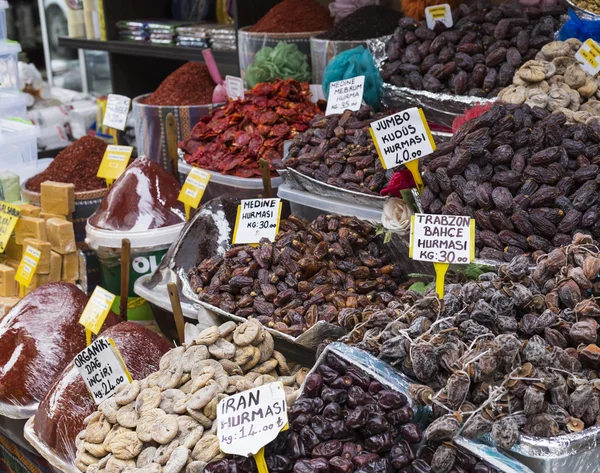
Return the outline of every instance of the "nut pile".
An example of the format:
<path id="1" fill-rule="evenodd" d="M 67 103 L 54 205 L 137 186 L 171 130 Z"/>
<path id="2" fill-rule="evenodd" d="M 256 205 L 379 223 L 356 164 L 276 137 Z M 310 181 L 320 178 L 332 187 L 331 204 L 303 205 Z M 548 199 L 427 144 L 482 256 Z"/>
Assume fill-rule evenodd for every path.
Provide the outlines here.
<path id="1" fill-rule="evenodd" d="M 372 312 L 395 304 L 395 293 L 402 278 L 402 271 L 399 266 L 390 263 L 388 253 L 381 248 L 375 227 L 354 217 L 322 216 L 310 223 L 293 215 L 282 221 L 274 244 L 263 238 L 258 247 L 243 245 L 232 247 L 223 256 L 217 255 L 205 260 L 190 270 L 189 280 L 200 299 L 227 312 L 246 318 L 257 318 L 262 324 L 292 336 L 298 336 L 319 321 L 326 321 L 350 329 Z"/>
<path id="2" fill-rule="evenodd" d="M 542 108 L 525 105 L 495 105 L 486 113 L 462 126 L 448 143 L 441 144 L 435 152 L 421 160 L 421 173 L 426 186 L 420 198 L 424 212 L 434 214 L 468 215 L 475 218 L 477 226 L 476 241 L 478 256 L 485 259 L 510 261 L 513 256 L 533 252 L 534 261 L 536 251 L 548 252 L 557 247 L 569 244 L 576 232 L 590 233 L 596 238 L 600 237 L 600 197 L 597 179 L 600 161 L 600 126 L 596 124 L 566 124 L 567 117 L 559 112 L 551 114 Z"/>
<path id="3" fill-rule="evenodd" d="M 377 355 L 420 383 L 410 386 L 409 395 L 418 403 L 431 405 L 436 419 L 425 432 L 425 440 L 432 443 L 450 440 L 458 433 L 467 438 L 474 438 L 489 432 L 499 446 L 509 450 L 518 439 L 520 432 L 531 436 L 550 437 L 577 431 L 596 424 L 600 411 L 600 384 L 597 379 L 597 370 L 600 363 L 600 349 L 597 345 L 599 306 L 595 299 L 600 293 L 600 253 L 589 236 L 578 234 L 570 245 L 540 256 L 535 271 L 528 270 L 528 259 L 522 255 L 501 266 L 498 274 L 487 273 L 468 283 L 448 285 L 442 302 L 433 294 L 423 295 L 409 291 L 404 295 L 405 302 L 412 298 L 412 307 L 386 326 L 371 320 L 347 336 L 346 341 Z"/>
<path id="4" fill-rule="evenodd" d="M 160 362 L 160 370 L 141 381 L 135 381 L 99 406 L 99 410 L 86 419 L 86 429 L 78 436 L 76 465 L 82 472 L 125 471 L 132 473 L 201 473 L 208 462 L 221 456 L 216 431 L 216 412 L 219 401 L 228 395 L 280 380 L 284 385 L 288 403 L 292 404 L 299 393 L 299 387 L 309 371 L 296 364 L 288 364 L 283 356 L 275 350 L 272 336 L 255 320 L 238 326 L 233 322 L 208 328 L 199 333 L 190 344 L 176 348 L 164 355 Z"/>
<path id="5" fill-rule="evenodd" d="M 433 31 L 427 28 L 426 24 L 407 17 L 403 18 L 387 46 L 388 63 L 382 68 L 383 80 L 397 86 L 437 93 L 447 93 L 491 98 L 496 96 L 501 89 L 511 84 L 515 71 L 526 61 L 534 58 L 541 47 L 554 40 L 554 33 L 558 28 L 560 15 L 565 12 L 562 6 L 526 7 L 513 0 L 492 7 L 489 2 L 479 1 L 470 6 L 462 4 L 453 12 L 454 26 L 449 30 L 439 21 Z"/>
<path id="6" fill-rule="evenodd" d="M 296 136 L 290 148 L 290 157 L 283 161 L 285 165 L 317 180 L 341 188 L 372 195 L 379 195 L 380 191 L 388 184 L 393 172 L 384 170 L 380 161 L 369 130 L 370 123 L 382 117 L 382 114 L 375 114 L 371 107 L 366 105 L 356 112 L 346 110 L 342 115 L 316 116 L 307 131 Z"/>
<path id="7" fill-rule="evenodd" d="M 537 55 L 535 60 L 528 61 L 517 71 L 513 79 L 513 84 L 502 90 L 497 97 L 507 103 L 518 104 L 524 103 L 532 107 L 537 106 L 552 112 L 559 111 L 566 115 L 569 123 L 586 123 L 591 117 L 595 122 L 600 114 L 600 93 L 598 89 L 600 82 L 595 78 L 583 71 L 574 56 L 582 44 L 579 40 L 572 38 L 565 42 L 559 41 L 552 42 L 545 45 Z"/>
<path id="8" fill-rule="evenodd" d="M 597 0 L 572 0 L 574 4 L 583 9 L 593 13 L 597 15 L 600 14 L 600 5 Z"/>
<path id="9" fill-rule="evenodd" d="M 350 365 L 332 352 L 326 354 L 326 362 L 318 366 L 316 371 L 307 377 L 303 393 L 291 408 L 289 414 L 290 430 L 281 433 L 276 440 L 266 447 L 266 460 L 269 471 L 303 473 L 314 473 L 335 472 L 339 473 L 403 471 L 412 464 L 414 473 L 425 473 L 430 471 L 422 460 L 416 460 L 410 446 L 418 443 L 423 437 L 419 427 L 412 422 L 414 414 L 406 396 L 399 392 L 390 390 L 356 366 Z M 225 473 L 239 471 L 238 462 L 246 463 L 246 458 L 223 460 L 209 464 L 206 468 L 206 473 Z"/>

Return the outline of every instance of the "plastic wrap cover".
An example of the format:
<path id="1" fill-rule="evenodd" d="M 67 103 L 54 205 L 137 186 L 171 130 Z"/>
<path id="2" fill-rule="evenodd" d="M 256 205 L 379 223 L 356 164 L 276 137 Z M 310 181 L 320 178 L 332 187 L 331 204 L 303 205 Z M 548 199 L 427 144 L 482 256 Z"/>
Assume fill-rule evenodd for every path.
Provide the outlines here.
<path id="1" fill-rule="evenodd" d="M 311 37 L 310 40 L 311 58 L 312 72 L 312 84 L 322 84 L 324 72 L 327 66 L 335 56 L 344 51 L 360 46 L 366 46 L 366 41 L 341 41 L 322 39 L 315 37 Z"/>
<path id="2" fill-rule="evenodd" d="M 455 444 L 470 452 L 502 473 L 533 473 L 531 469 L 519 462 L 503 453 L 494 447 L 475 441 L 463 438 L 464 437 L 459 437 L 455 440 Z M 580 470 L 576 470 L 569 473 L 574 473 Z"/>
<path id="3" fill-rule="evenodd" d="M 26 437 L 44 458 L 62 471 L 77 471 L 74 464 L 76 456 L 76 437 L 84 427 L 84 419 L 96 411 L 97 407 L 87 389 L 83 380 L 74 364 L 70 363 L 56 381 L 40 404 L 38 411 L 26 428 Z M 143 379 L 158 370 L 161 357 L 171 348 L 171 344 L 163 337 L 143 326 L 132 322 L 123 322 L 106 330 L 101 336 L 114 340 L 133 379 Z"/>
<path id="4" fill-rule="evenodd" d="M 35 290 L 22 299 L 6 316 L 0 323 L 0 415 L 16 419 L 25 419 L 34 415 L 40 402 L 46 394 L 57 377 L 76 354 L 85 348 L 85 330 L 78 322 L 81 314 L 88 300 L 87 296 L 74 285 L 62 282 L 49 284 Z M 103 326 L 108 327 L 118 322 L 117 317 L 111 313 Z"/>
<path id="5" fill-rule="evenodd" d="M 422 108 L 428 121 L 451 128 L 454 118 L 463 115 L 466 109 L 478 105 L 495 102 L 497 100 L 478 97 L 449 95 L 451 94 L 432 93 L 422 90 L 415 90 L 405 87 L 398 87 L 388 83 L 383 83 L 382 104 L 387 107 L 395 109 L 404 109 L 417 106 Z M 387 59 L 386 44 L 388 37 L 368 40 L 368 45 L 374 57 L 375 62 L 380 71 L 383 64 Z"/>

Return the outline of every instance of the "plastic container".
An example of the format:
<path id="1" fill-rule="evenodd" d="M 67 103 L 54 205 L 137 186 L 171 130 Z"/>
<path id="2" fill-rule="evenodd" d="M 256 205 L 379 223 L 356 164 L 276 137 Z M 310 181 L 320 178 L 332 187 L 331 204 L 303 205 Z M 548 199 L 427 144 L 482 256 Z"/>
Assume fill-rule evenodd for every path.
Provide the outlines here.
<path id="1" fill-rule="evenodd" d="M 18 68 L 18 55 L 21 50 L 21 46 L 17 43 L 9 41 L 0 42 L 0 88 L 10 90 L 19 91 Z"/>
<path id="2" fill-rule="evenodd" d="M 235 197 L 241 199 L 247 199 L 263 197 L 263 183 L 261 178 L 244 178 L 222 174 L 207 170 L 211 175 L 209 183 L 202 198 L 202 202 L 207 202 L 215 198 L 222 196 Z M 183 182 L 190 171 L 192 166 L 180 158 L 178 166 L 178 170 L 182 181 Z M 282 183 L 282 177 L 272 177 L 271 182 L 274 194 Z"/>
<path id="3" fill-rule="evenodd" d="M 6 42 L 7 36 L 7 30 L 6 15 L 5 11 L 9 8 L 8 1 L 6 0 L 0 0 L 0 44 Z"/>
<path id="4" fill-rule="evenodd" d="M 292 214 L 297 215 L 311 221 L 315 219 L 322 214 L 337 214 L 347 216 L 355 216 L 360 219 L 377 222 L 381 222 L 382 210 L 375 208 L 363 206 L 329 198 L 292 188 L 288 184 L 284 183 L 278 189 L 277 195 L 282 199 L 289 201 Z"/>
<path id="5" fill-rule="evenodd" d="M 13 117 L 27 119 L 27 110 L 28 96 L 20 92 L 10 91 L 5 91 L 0 88 L 0 118 L 6 118 Z"/>
<path id="6" fill-rule="evenodd" d="M 22 119 L 14 119 L 0 118 L 0 168 L 6 168 L 18 173 L 20 169 L 25 172 L 37 169 L 37 139 L 40 133 L 38 127 Z"/>
<path id="7" fill-rule="evenodd" d="M 193 106 L 162 106 L 146 105 L 140 102 L 150 94 L 135 97 L 132 104 L 135 121 L 135 131 L 138 155 L 145 155 L 166 169 L 170 171 L 169 151 L 166 134 L 166 118 L 169 113 L 173 113 L 177 126 L 177 143 L 188 139 L 195 124 L 199 122 L 202 117 L 207 116 L 216 108 L 223 104 L 212 104 Z"/>
<path id="8" fill-rule="evenodd" d="M 336 41 L 324 39 L 320 39 L 316 37 L 311 37 L 310 40 L 311 58 L 312 72 L 312 83 L 318 84 L 322 84 L 323 75 L 326 67 L 335 56 L 342 52 L 362 45 L 366 48 L 368 47 L 366 41 Z"/>

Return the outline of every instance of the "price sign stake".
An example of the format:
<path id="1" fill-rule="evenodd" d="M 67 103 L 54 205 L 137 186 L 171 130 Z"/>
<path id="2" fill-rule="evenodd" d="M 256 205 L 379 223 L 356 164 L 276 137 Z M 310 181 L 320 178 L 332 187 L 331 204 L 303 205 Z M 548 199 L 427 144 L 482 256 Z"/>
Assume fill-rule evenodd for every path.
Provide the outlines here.
<path id="1" fill-rule="evenodd" d="M 422 109 L 414 107 L 376 121 L 370 124 L 370 131 L 384 170 L 404 164 L 411 172 L 420 193 L 423 188 L 423 183 L 418 170 L 418 159 L 434 152 L 436 147 Z"/>
<path id="2" fill-rule="evenodd" d="M 40 251 L 30 246 L 27 246 L 24 252 L 16 273 L 15 279 L 19 284 L 21 297 L 24 297 L 25 293 L 25 288 L 30 286 L 36 271 L 41 255 Z"/>
<path id="3" fill-rule="evenodd" d="M 246 456 L 254 455 L 259 473 L 268 473 L 264 455 L 264 446 L 274 440 L 281 431 L 288 428 L 286 400 L 282 382 L 275 382 L 233 395 L 219 402 L 217 410 L 217 434 L 221 451 L 225 453 Z"/>
<path id="4" fill-rule="evenodd" d="M 575 55 L 575 57 L 583 71 L 593 76 L 597 74 L 600 70 L 600 45 L 589 37 L 582 45 Z"/>
<path id="5" fill-rule="evenodd" d="M 242 200 L 238 208 L 232 244 L 252 244 L 257 243 L 263 238 L 267 238 L 273 242 L 278 232 L 282 206 L 281 198 L 273 198 L 271 199 L 254 199 Z"/>
<path id="6" fill-rule="evenodd" d="M 441 299 L 444 295 L 444 277 L 450 264 L 469 264 L 474 258 L 475 220 L 467 216 L 437 215 L 416 214 L 411 217 L 411 234 L 409 250 L 409 255 L 413 260 L 433 262 L 436 273 L 436 291 Z"/>
<path id="7" fill-rule="evenodd" d="M 225 82 L 226 90 L 228 97 L 234 100 L 244 100 L 244 81 L 239 77 L 231 76 L 226 74 Z"/>
<path id="8" fill-rule="evenodd" d="M 97 405 L 114 395 L 118 387 L 124 384 L 131 384 L 132 378 L 123 360 L 113 339 L 109 338 L 100 337 L 78 354 L 74 359 L 74 363 L 85 383 L 94 400 Z"/>
<path id="9" fill-rule="evenodd" d="M 128 146 L 108 145 L 105 152 L 97 173 L 97 177 L 106 180 L 108 186 L 110 187 L 114 181 L 120 177 L 126 169 L 133 151 L 133 147 Z"/>
<path id="10" fill-rule="evenodd" d="M 89 346 L 91 342 L 91 336 L 92 332 L 97 335 L 99 332 L 112 306 L 116 296 L 97 285 L 80 317 L 79 323 L 85 327 L 87 344 Z"/>
<path id="11" fill-rule="evenodd" d="M 178 200 L 184 204 L 186 215 L 186 219 L 189 220 L 191 208 L 196 209 L 199 205 L 203 195 L 211 177 L 210 173 L 200 169 L 192 167 L 186 179 L 178 197 Z"/>
<path id="12" fill-rule="evenodd" d="M 427 27 L 433 30 L 437 21 L 442 22 L 447 28 L 451 28 L 453 24 L 451 9 L 449 4 L 443 4 L 425 8 L 425 12 Z"/>
<path id="13" fill-rule="evenodd" d="M 112 128 L 123 131 L 125 130 L 127 117 L 131 103 L 131 99 L 123 95 L 109 94 L 107 99 L 107 103 L 103 121 L 103 126 Z"/>
<path id="14" fill-rule="evenodd" d="M 6 246 L 13 231 L 20 215 L 21 211 L 18 207 L 14 206 L 3 201 L 0 201 L 0 253 L 4 253 Z"/>
<path id="15" fill-rule="evenodd" d="M 337 81 L 330 83 L 326 114 L 327 115 L 342 113 L 346 110 L 356 111 L 361 108 L 363 97 L 365 76 L 358 76 L 353 78 Z"/>

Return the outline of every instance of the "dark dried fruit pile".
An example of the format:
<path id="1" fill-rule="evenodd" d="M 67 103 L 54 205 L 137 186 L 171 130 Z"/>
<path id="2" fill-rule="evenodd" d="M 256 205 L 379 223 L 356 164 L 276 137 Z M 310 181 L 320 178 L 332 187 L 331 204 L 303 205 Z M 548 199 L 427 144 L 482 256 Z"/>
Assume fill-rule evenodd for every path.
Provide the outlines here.
<path id="1" fill-rule="evenodd" d="M 300 83 L 292 79 L 283 81 L 279 80 L 273 84 L 261 83 L 245 94 L 244 100 L 229 101 L 227 105 L 217 109 L 194 126 L 189 139 L 178 146 L 185 152 L 185 159 L 188 163 L 205 169 L 246 178 L 260 177 L 259 161 L 262 157 L 272 164 L 282 159 L 284 141 L 291 139 L 298 133 L 306 130 L 310 122 L 319 111 L 317 105 L 310 100 L 311 94 L 307 83 Z"/>
<path id="2" fill-rule="evenodd" d="M 381 164 L 369 130 L 370 123 L 384 116 L 381 114 L 376 114 L 370 106 L 364 106 L 357 112 L 346 110 L 342 115 L 316 116 L 307 131 L 296 136 L 290 149 L 290 157 L 285 160 L 284 164 L 304 174 L 331 185 L 341 188 L 377 196 L 388 183 L 394 171 L 385 172 Z"/>
<path id="3" fill-rule="evenodd" d="M 388 62 L 382 70 L 383 80 L 397 86 L 432 92 L 494 98 L 502 88 L 511 84 L 515 72 L 525 61 L 533 59 L 542 47 L 554 39 L 554 33 L 559 27 L 559 17 L 566 12 L 562 6 L 526 7 L 514 0 L 492 7 L 489 2 L 479 1 L 470 6 L 463 3 L 453 13 L 454 26 L 449 30 L 438 21 L 435 30 L 428 29 L 425 23 L 406 17 L 402 19 L 387 47 Z"/>
<path id="4" fill-rule="evenodd" d="M 420 199 L 425 212 L 435 214 L 469 215 L 475 218 L 477 226 L 476 241 L 479 258 L 509 261 L 515 255 L 532 252 L 532 259 L 536 260 L 536 252 L 548 252 L 556 247 L 569 244 L 576 232 L 590 233 L 595 238 L 600 237 L 600 186 L 598 176 L 600 161 L 600 126 L 593 124 L 566 124 L 566 116 L 560 112 L 552 114 L 544 109 L 522 105 L 494 105 L 490 111 L 462 126 L 449 143 L 439 145 L 437 151 L 421 160 L 421 173 L 426 186 Z"/>
<path id="5" fill-rule="evenodd" d="M 412 422 L 414 414 L 404 394 L 390 390 L 359 368 L 349 363 L 330 352 L 323 363 L 305 381 L 303 393 L 290 409 L 289 416 L 290 429 L 279 434 L 276 440 L 265 447 L 265 456 L 269 471 L 303 473 L 385 473 L 395 471 L 427 473 L 432 469 L 422 460 L 416 460 L 411 447 L 422 439 L 422 433 L 419 427 Z M 206 468 L 206 473 L 255 472 L 254 462 L 244 457 L 210 463 Z"/>
<path id="6" fill-rule="evenodd" d="M 442 302 L 433 294 L 422 295 L 409 291 L 403 297 L 403 302 L 411 304 L 411 308 L 386 324 L 383 319 L 374 317 L 348 335 L 346 341 L 378 356 L 420 383 L 411 386 L 409 394 L 416 402 L 431 405 L 436 419 L 424 435 L 426 440 L 451 440 L 462 426 L 461 436 L 473 439 L 489 431 L 501 448 L 510 449 L 517 440 L 520 432 L 531 436 L 550 437 L 580 430 L 595 425 L 600 414 L 600 384 L 596 378 L 600 363 L 600 349 L 597 345 L 600 308 L 596 300 L 600 293 L 600 252 L 589 236 L 577 234 L 571 245 L 540 256 L 535 270 L 530 273 L 527 257 L 520 256 L 501 266 L 498 273 L 484 273 L 478 280 L 461 285 L 448 285 Z"/>
<path id="7" fill-rule="evenodd" d="M 282 221 L 274 244 L 264 238 L 257 248 L 242 245 L 233 247 L 223 256 L 209 258 L 190 270 L 189 278 L 192 286 L 202 300 L 225 311 L 241 317 L 255 317 L 265 325 L 297 337 L 318 321 L 325 321 L 351 329 L 357 323 L 368 317 L 374 311 L 397 305 L 395 294 L 402 279 L 402 270 L 398 265 L 390 264 L 388 253 L 381 248 L 374 227 L 353 217 L 322 216 L 310 223 L 294 216 Z"/>

